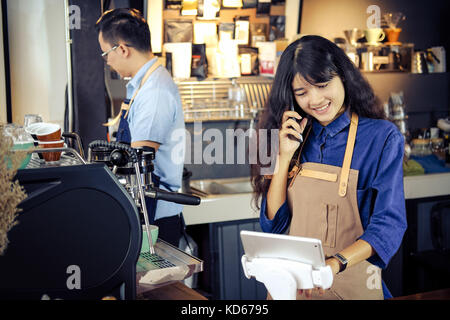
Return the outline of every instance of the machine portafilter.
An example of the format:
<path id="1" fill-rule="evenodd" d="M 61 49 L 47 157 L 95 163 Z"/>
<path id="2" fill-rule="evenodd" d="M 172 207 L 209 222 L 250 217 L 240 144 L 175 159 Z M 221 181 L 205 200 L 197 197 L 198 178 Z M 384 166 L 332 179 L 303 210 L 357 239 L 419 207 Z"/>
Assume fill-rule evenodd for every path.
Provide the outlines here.
<path id="1" fill-rule="evenodd" d="M 113 142 L 109 142 L 101 140 L 97 140 L 89 143 L 88 156 L 88 162 L 102 162 L 106 164 L 118 178 L 133 199 L 140 210 L 144 218 L 148 241 L 151 254 L 155 254 L 154 246 L 149 227 L 150 223 L 145 198 L 146 197 L 187 205 L 199 205 L 201 201 L 199 197 L 188 194 L 167 191 L 155 187 L 151 178 L 151 174 L 154 170 L 153 161 L 155 157 L 155 152 L 154 148 L 146 147 L 133 148 L 129 145 L 123 143 Z"/>

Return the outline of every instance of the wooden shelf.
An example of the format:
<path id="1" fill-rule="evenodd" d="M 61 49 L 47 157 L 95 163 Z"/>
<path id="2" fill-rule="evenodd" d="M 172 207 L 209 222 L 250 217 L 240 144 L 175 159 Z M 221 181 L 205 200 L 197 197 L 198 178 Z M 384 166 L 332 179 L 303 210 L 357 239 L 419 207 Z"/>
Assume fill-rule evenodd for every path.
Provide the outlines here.
<path id="1" fill-rule="evenodd" d="M 269 24 L 270 21 L 269 16 L 280 16 L 285 15 L 285 5 L 271 5 L 270 15 L 256 15 L 256 8 L 242 9 L 221 9 L 219 13 L 219 18 L 215 20 L 209 20 L 197 19 L 197 16 L 182 16 L 179 9 L 163 9 L 163 20 L 172 19 L 176 19 L 191 20 L 197 22 L 201 22 L 205 21 L 212 22 L 216 22 L 216 24 L 223 23 L 229 23 L 234 22 L 233 19 L 236 16 L 249 16 L 250 23 L 265 23 Z"/>

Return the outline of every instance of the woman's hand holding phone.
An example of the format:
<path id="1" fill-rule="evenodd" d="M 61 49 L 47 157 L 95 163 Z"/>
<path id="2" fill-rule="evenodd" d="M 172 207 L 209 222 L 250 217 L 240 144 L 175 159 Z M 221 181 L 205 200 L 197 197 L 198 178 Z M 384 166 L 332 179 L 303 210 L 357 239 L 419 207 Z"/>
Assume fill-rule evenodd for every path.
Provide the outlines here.
<path id="1" fill-rule="evenodd" d="M 279 132 L 279 147 L 280 145 L 279 153 L 281 159 L 286 159 L 286 161 L 290 161 L 295 152 L 300 145 L 303 140 L 303 132 L 307 124 L 308 118 L 303 118 L 295 111 L 288 110 L 283 113 L 282 119 L 282 123 L 281 128 Z"/>

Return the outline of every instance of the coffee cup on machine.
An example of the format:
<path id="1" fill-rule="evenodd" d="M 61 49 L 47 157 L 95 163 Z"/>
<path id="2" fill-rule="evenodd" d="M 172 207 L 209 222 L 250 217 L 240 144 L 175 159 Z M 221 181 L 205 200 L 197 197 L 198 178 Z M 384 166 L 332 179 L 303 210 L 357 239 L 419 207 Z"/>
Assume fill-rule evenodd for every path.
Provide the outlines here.
<path id="1" fill-rule="evenodd" d="M 61 139 L 61 129 L 60 125 L 52 123 L 39 123 L 39 125 L 31 128 L 32 136 L 36 136 L 38 140 L 38 144 L 39 148 L 60 148 L 64 147 L 64 140 Z M 61 152 L 43 152 L 39 155 L 47 162 L 52 162 L 59 161 L 61 156 Z"/>
<path id="2" fill-rule="evenodd" d="M 57 141 L 39 141 L 39 148 L 45 149 L 46 148 L 60 148 L 64 147 L 64 140 L 61 140 Z M 60 160 L 61 156 L 61 151 L 56 151 L 52 152 L 42 152 L 43 157 L 46 162 L 55 162 Z"/>
<path id="3" fill-rule="evenodd" d="M 370 28 L 365 30 L 364 31 L 365 37 L 369 45 L 378 45 L 380 41 L 383 41 L 385 37 L 385 35 L 384 31 L 380 28 Z"/>
<path id="4" fill-rule="evenodd" d="M 36 128 L 34 132 L 37 137 L 38 141 L 59 141 L 61 138 L 61 129 L 60 125 L 52 123 L 40 123 L 40 126 Z"/>
<path id="5" fill-rule="evenodd" d="M 35 146 L 39 145 L 38 144 L 38 139 L 36 133 L 38 129 L 39 128 L 41 127 L 43 123 L 41 122 L 39 123 L 34 123 L 29 125 L 25 127 L 25 131 L 31 135 L 35 141 Z"/>
<path id="6" fill-rule="evenodd" d="M 46 124 L 42 122 L 38 122 L 36 123 L 32 123 L 25 127 L 25 131 L 31 135 L 34 140 L 34 146 L 37 147 L 38 147 L 39 141 L 36 134 L 37 130 L 43 125 L 45 125 Z M 35 154 L 37 153 L 33 153 L 32 156 L 32 158 L 37 159 L 43 159 L 43 157 L 41 153 Z"/>

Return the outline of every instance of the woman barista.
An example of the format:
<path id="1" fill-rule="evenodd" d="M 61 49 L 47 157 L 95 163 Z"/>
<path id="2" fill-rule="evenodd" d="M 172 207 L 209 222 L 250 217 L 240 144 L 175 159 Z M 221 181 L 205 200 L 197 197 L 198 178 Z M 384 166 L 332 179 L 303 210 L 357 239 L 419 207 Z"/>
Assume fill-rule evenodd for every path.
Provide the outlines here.
<path id="1" fill-rule="evenodd" d="M 404 146 L 403 137 L 393 124 L 383 119 L 384 115 L 370 86 L 343 51 L 327 39 L 317 36 L 305 36 L 289 45 L 281 57 L 268 102 L 266 111 L 260 123 L 260 129 L 279 129 L 279 150 L 273 176 L 261 176 L 261 164 L 253 167 L 253 181 L 257 200 L 262 196 L 260 219 L 261 226 L 264 232 L 280 233 L 321 239 L 327 263 L 335 275 L 331 290 L 299 290 L 299 297 L 331 299 L 383 299 L 391 296 L 385 285 L 381 286 L 381 268 L 385 268 L 391 258 L 399 248 L 406 226 L 402 163 Z"/>

